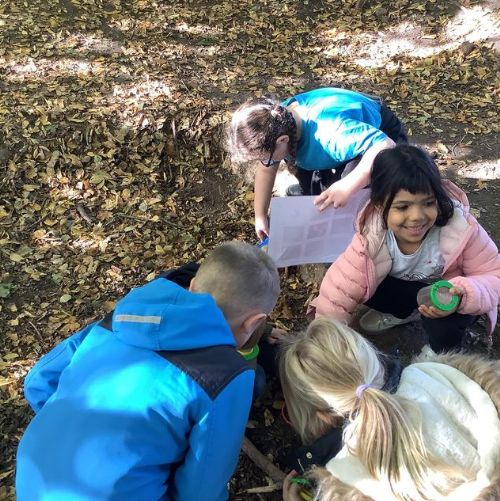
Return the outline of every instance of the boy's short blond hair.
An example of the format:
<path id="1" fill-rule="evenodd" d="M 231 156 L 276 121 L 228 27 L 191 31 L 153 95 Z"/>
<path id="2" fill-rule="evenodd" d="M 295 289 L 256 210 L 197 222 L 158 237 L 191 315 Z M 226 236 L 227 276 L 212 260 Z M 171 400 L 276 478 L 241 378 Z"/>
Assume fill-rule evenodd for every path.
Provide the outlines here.
<path id="1" fill-rule="evenodd" d="M 277 269 L 271 258 L 264 252 L 256 247 L 244 242 L 232 241 L 223 244 L 213 250 L 202 263 L 194 279 L 194 291 L 211 294 L 227 320 L 248 313 L 270 313 L 275 305 L 280 292 L 280 283 Z"/>

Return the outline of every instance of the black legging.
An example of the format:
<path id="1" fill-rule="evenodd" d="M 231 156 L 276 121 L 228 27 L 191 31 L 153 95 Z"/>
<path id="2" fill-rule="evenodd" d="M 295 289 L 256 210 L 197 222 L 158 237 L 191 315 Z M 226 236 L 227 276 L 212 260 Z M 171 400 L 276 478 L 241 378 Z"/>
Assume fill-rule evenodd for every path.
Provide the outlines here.
<path id="1" fill-rule="evenodd" d="M 381 283 L 372 297 L 365 304 L 371 308 L 384 313 L 389 313 L 398 318 L 407 318 L 418 306 L 416 299 L 418 290 L 429 285 L 425 283 L 403 280 L 387 276 Z M 438 319 L 432 319 L 422 316 L 423 327 L 428 335 L 431 348 L 437 353 L 460 348 L 466 329 L 476 321 L 478 317 L 471 315 L 454 313 L 446 317 Z"/>

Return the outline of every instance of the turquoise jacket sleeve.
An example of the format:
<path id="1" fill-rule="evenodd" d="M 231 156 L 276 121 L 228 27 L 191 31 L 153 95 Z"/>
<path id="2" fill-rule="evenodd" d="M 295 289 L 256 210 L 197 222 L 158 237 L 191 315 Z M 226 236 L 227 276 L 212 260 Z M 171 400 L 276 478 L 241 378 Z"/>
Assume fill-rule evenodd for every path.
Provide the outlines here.
<path id="1" fill-rule="evenodd" d="M 69 364 L 76 350 L 95 324 L 91 324 L 65 340 L 59 344 L 37 362 L 25 378 L 24 387 L 25 398 L 36 414 L 42 408 L 58 387 L 60 375 Z"/>
<path id="2" fill-rule="evenodd" d="M 206 501 L 222 501 L 228 498 L 227 485 L 236 467 L 249 413 L 254 379 L 254 371 L 248 370 L 238 376 L 218 395 L 204 419 L 199 421 L 190 433 L 188 450 L 183 462 L 177 469 L 173 480 L 172 499 L 179 501 L 192 501 L 200 498 Z"/>

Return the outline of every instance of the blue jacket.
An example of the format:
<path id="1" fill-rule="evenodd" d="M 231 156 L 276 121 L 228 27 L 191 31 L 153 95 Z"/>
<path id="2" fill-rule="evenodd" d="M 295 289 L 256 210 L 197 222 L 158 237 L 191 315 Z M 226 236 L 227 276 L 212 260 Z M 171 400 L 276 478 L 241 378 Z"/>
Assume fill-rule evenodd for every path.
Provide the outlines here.
<path id="1" fill-rule="evenodd" d="M 25 381 L 25 394 L 36 415 L 27 428 L 18 448 L 16 488 L 19 501 L 128 500 L 221 500 L 227 498 L 227 483 L 235 469 L 251 403 L 254 372 L 236 351 L 234 338 L 221 312 L 209 295 L 190 292 L 163 277 L 133 290 L 119 302 L 111 318 L 88 326 L 57 346 L 34 366 Z"/>

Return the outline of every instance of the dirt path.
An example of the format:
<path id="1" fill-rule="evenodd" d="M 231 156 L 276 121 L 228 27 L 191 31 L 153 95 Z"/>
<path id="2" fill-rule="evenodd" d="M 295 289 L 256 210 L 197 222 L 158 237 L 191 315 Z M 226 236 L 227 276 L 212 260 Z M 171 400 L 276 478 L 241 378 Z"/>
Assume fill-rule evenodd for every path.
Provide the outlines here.
<path id="1" fill-rule="evenodd" d="M 495 83 L 498 3 L 489 1 L 398 0 L 366 3 L 360 11 L 353 2 L 319 1 L 207 1 L 34 0 L 9 2 L 0 7 L 0 112 L 2 120 L 0 131 L 0 249 L 3 264 L 0 274 L 0 400 L 0 499 L 13 499 L 14 456 L 17 442 L 31 415 L 22 397 L 22 378 L 40 356 L 76 329 L 112 309 L 115 298 L 163 269 L 203 255 L 217 243 L 232 238 L 254 241 L 250 188 L 231 175 L 220 146 L 221 128 L 233 107 L 247 97 L 269 92 L 282 97 L 319 86 L 338 85 L 382 95 L 408 126 L 416 141 L 434 151 L 443 170 L 467 190 L 476 213 L 496 242 L 500 242 L 498 219 L 499 182 L 497 94 Z M 280 418 L 280 396 L 275 386 L 253 411 L 248 435 L 266 453 L 280 463 L 294 436 Z M 293 330 L 304 326 L 303 306 L 318 286 L 293 271 L 283 274 L 284 295 L 275 313 L 276 322 Z M 244 457 L 230 487 L 234 499 L 281 499 L 279 494 L 249 496 L 242 491 L 268 482 Z M 413 334 L 393 332 L 385 341 L 388 346 Z M 409 354 L 421 341 L 407 344 Z"/>

